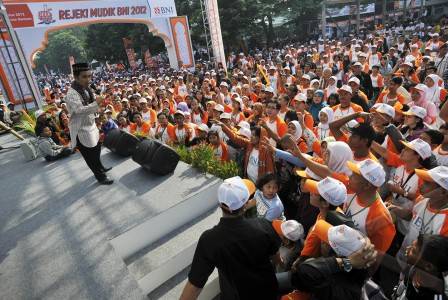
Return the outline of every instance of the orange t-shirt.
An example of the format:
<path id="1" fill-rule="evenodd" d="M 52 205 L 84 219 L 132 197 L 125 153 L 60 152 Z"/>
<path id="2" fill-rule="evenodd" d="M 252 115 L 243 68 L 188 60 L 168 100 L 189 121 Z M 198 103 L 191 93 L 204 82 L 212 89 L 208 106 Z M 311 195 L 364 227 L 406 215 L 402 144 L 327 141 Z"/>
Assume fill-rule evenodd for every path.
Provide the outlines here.
<path id="1" fill-rule="evenodd" d="M 388 91 L 386 90 L 382 92 L 381 92 L 377 99 L 376 103 L 383 103 L 390 104 L 387 101 Z M 405 100 L 404 96 L 400 94 L 397 93 L 397 95 L 395 99 L 402 104 L 404 104 Z"/>
<path id="2" fill-rule="evenodd" d="M 388 210 L 384 204 L 378 193 L 377 197 L 373 203 L 369 206 L 363 204 L 356 195 L 355 195 L 344 204 L 344 211 L 347 216 L 351 217 L 357 229 L 367 235 L 378 251 L 385 253 L 389 248 L 395 235 L 396 231 L 392 218 Z"/>
<path id="3" fill-rule="evenodd" d="M 131 123 L 130 126 L 130 133 L 135 135 L 144 136 L 149 136 L 150 126 L 148 123 L 142 122 L 142 125 L 139 129 L 136 123 Z"/>
<path id="4" fill-rule="evenodd" d="M 316 257 L 320 257 L 321 255 L 321 241 L 318 236 L 314 231 L 314 225 L 310 230 L 305 240 L 303 248 L 299 256 Z M 323 218 L 320 212 L 317 217 L 316 222 L 323 219 Z M 335 210 L 342 213 L 342 209 L 338 208 Z"/>

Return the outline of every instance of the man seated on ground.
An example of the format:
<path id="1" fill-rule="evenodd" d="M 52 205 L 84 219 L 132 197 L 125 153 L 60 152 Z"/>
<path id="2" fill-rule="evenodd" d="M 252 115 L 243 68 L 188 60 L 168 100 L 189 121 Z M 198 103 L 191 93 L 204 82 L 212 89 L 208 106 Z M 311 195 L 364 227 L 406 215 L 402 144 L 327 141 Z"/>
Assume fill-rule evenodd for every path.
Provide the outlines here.
<path id="1" fill-rule="evenodd" d="M 73 151 L 68 147 L 61 146 L 56 144 L 52 139 L 52 132 L 49 127 L 44 127 L 42 130 L 40 135 L 38 139 L 38 148 L 40 155 L 48 161 L 53 161 L 69 156 Z"/>

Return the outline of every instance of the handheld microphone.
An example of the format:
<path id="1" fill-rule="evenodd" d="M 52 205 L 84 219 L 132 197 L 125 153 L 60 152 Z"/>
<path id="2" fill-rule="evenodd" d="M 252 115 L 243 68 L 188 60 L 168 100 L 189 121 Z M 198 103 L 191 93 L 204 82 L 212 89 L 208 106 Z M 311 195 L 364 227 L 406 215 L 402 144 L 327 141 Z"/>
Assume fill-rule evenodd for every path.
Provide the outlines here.
<path id="1" fill-rule="evenodd" d="M 101 89 L 100 91 L 94 83 L 92 83 L 91 82 L 90 87 L 94 92 L 96 95 L 100 95 L 101 93 Z"/>

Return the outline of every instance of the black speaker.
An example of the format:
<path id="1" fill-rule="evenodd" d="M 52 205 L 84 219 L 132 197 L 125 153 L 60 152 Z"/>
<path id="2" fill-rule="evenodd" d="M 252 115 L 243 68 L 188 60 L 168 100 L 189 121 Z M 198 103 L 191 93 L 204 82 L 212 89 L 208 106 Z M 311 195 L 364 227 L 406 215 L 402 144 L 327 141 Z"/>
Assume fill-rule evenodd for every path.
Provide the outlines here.
<path id="1" fill-rule="evenodd" d="M 146 152 L 147 154 L 149 147 L 150 142 L 151 144 L 151 140 L 143 140 L 142 142 L 137 145 L 134 152 L 132 156 L 132 158 L 136 163 L 140 164 L 140 165 L 144 163 L 146 156 Z"/>
<path id="2" fill-rule="evenodd" d="M 150 139 L 146 139 L 137 145 L 133 154 L 132 159 L 136 162 L 141 165 L 148 164 L 150 165 L 152 161 L 155 151 L 162 145 L 158 140 Z"/>
<path id="3" fill-rule="evenodd" d="M 150 168 L 151 172 L 162 175 L 165 175 L 174 172 L 180 159 L 179 154 L 175 150 L 170 147 L 166 145 L 161 145 L 155 152 L 153 156 L 151 166 Z"/>
<path id="4" fill-rule="evenodd" d="M 120 138 L 121 136 L 121 130 L 119 129 L 111 129 L 105 137 L 103 144 L 103 146 L 109 149 L 110 151 L 115 152 Z"/>
<path id="5" fill-rule="evenodd" d="M 173 172 L 176 167 L 178 163 L 180 158 L 176 151 L 168 146 L 161 143 L 160 141 L 152 139 L 150 140 L 148 139 L 143 141 L 137 145 L 133 154 L 132 159 L 139 164 L 145 169 L 157 174 L 161 175 L 165 175 Z"/>
<path id="6" fill-rule="evenodd" d="M 121 130 L 121 135 L 118 140 L 115 151 L 117 154 L 125 157 L 129 156 L 133 154 L 136 148 L 136 147 L 140 142 L 140 140 L 135 136 L 129 133 L 122 131 Z"/>

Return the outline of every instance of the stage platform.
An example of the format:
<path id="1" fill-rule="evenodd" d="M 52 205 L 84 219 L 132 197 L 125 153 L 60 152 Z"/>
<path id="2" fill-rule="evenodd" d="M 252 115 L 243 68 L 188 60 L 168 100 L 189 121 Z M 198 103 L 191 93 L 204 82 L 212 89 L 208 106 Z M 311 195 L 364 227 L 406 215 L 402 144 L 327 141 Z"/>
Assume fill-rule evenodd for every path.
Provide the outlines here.
<path id="1" fill-rule="evenodd" d="M 110 186 L 98 185 L 79 153 L 66 159 L 49 163 L 41 159 L 25 162 L 20 149 L 0 151 L 0 299 L 177 299 L 183 287 L 198 237 L 205 230 L 219 222 L 220 213 L 217 209 L 216 191 L 221 181 L 213 176 L 201 174 L 189 166 L 180 162 L 174 173 L 166 176 L 159 176 L 148 173 L 129 158 L 121 158 L 103 149 L 102 158 L 104 165 L 113 167 L 109 174 L 116 182 Z M 213 299 L 219 292 L 216 271 L 211 277 L 202 295 L 202 299 Z M 20 143 L 12 135 L 2 135 L 0 139 L 0 145 L 4 147 Z"/>

